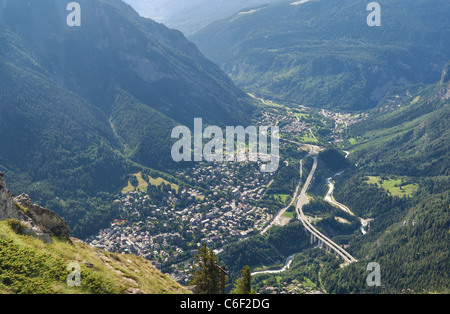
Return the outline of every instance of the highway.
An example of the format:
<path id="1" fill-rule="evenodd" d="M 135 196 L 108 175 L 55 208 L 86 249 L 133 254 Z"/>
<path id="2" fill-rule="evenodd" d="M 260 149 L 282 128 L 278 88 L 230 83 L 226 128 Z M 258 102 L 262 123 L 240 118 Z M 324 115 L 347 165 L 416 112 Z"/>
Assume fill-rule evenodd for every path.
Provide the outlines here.
<path id="1" fill-rule="evenodd" d="M 357 260 L 340 246 L 324 235 L 311 224 L 307 216 L 304 215 L 303 210 L 303 206 L 310 202 L 307 193 L 317 168 L 317 154 L 324 149 L 319 146 L 307 144 L 302 144 L 294 141 L 286 140 L 287 141 L 296 144 L 306 146 L 311 150 L 306 157 L 311 156 L 313 157 L 313 165 L 311 170 L 299 195 L 298 193 L 301 183 L 300 181 L 297 186 L 290 204 L 279 212 L 269 225 L 264 228 L 261 233 L 262 234 L 266 233 L 268 229 L 279 222 L 284 212 L 296 201 L 296 210 L 298 219 L 301 221 L 307 232 L 311 234 L 311 238 L 315 241 L 318 241 L 320 247 L 323 247 L 329 251 L 333 251 L 337 255 L 341 257 L 344 261 L 344 266 L 357 261 Z M 302 161 L 299 166 L 302 167 L 303 163 Z"/>
<path id="2" fill-rule="evenodd" d="M 313 239 L 318 241 L 320 246 L 325 246 L 328 250 L 333 251 L 344 260 L 344 264 L 347 265 L 351 263 L 356 262 L 356 259 L 350 255 L 350 254 L 337 244 L 335 243 L 324 235 L 313 226 L 303 212 L 303 206 L 309 202 L 309 199 L 307 195 L 307 191 L 309 187 L 314 176 L 315 172 L 317 168 L 317 149 L 312 149 L 310 154 L 313 155 L 313 166 L 306 181 L 300 194 L 297 199 L 296 209 L 298 216 L 298 218 L 302 223 L 305 228 L 311 235 Z"/>
<path id="3" fill-rule="evenodd" d="M 301 183 L 301 176 L 302 172 L 303 160 L 301 160 L 300 163 L 300 180 L 297 186 L 290 203 L 284 208 L 278 212 L 274 219 L 270 222 L 270 224 L 265 227 L 261 232 L 261 234 L 265 234 L 273 225 L 282 225 L 282 217 L 283 215 L 287 210 L 295 201 L 296 200 Z"/>
<path id="4" fill-rule="evenodd" d="M 303 158 L 300 162 L 299 170 L 300 174 L 300 179 L 295 190 L 290 203 L 284 208 L 278 212 L 271 222 L 261 231 L 261 234 L 265 234 L 273 225 L 283 225 L 283 215 L 291 205 L 293 205 L 296 200 L 298 196 L 298 193 L 300 189 L 302 177 L 303 177 Z M 314 145 L 306 144 L 302 144 L 289 140 L 285 140 L 284 138 L 285 141 L 299 145 L 308 147 L 310 151 L 309 153 L 305 158 L 312 155 L 312 154 L 316 154 L 322 150 L 322 148 L 318 146 Z M 270 185 L 273 181 L 273 180 L 269 183 Z"/>

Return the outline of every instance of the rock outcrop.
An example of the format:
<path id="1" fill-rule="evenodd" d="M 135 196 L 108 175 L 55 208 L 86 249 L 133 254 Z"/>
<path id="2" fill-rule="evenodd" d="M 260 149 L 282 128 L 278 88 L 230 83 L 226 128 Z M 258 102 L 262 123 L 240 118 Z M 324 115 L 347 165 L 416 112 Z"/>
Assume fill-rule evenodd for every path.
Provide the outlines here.
<path id="1" fill-rule="evenodd" d="M 14 202 L 14 197 L 8 189 L 3 179 L 3 175 L 4 174 L 0 173 L 0 220 L 13 219 L 17 219 L 17 220 L 29 222 L 30 218 L 26 215 L 24 211 L 20 210 Z"/>
<path id="2" fill-rule="evenodd" d="M 52 235 L 65 237 L 69 237 L 71 232 L 68 225 L 62 218 L 52 211 L 32 203 L 28 195 L 22 194 L 14 198 L 15 203 L 20 206 L 27 209 L 28 211 L 27 215 L 35 222 L 37 226 L 48 233 Z"/>
<path id="3" fill-rule="evenodd" d="M 37 237 L 47 243 L 52 243 L 51 237 L 54 236 L 63 237 L 68 239 L 71 232 L 67 223 L 53 211 L 32 203 L 28 195 L 24 194 L 14 197 L 5 184 L 2 173 L 0 173 L 0 221 L 10 219 L 16 220 L 20 222 L 20 226 L 15 230 L 23 234 Z"/>
<path id="4" fill-rule="evenodd" d="M 440 82 L 440 86 L 441 86 L 439 90 L 438 95 L 441 99 L 449 99 L 450 97 L 450 60 L 446 65 L 442 73 L 441 81 Z"/>

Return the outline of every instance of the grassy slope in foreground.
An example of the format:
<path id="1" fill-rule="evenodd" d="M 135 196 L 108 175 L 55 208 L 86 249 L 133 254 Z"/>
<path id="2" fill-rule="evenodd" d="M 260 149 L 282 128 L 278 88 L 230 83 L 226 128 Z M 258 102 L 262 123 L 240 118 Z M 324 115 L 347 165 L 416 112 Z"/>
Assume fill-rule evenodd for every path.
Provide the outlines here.
<path id="1" fill-rule="evenodd" d="M 158 294 L 175 294 L 188 293 L 190 292 L 167 276 L 158 271 L 149 261 L 137 256 L 111 253 L 94 248 L 72 237 L 73 245 L 57 238 L 53 238 L 53 244 L 44 244 L 41 240 L 31 237 L 16 234 L 5 220 L 0 225 L 0 293 L 38 293 L 77 294 L 95 293 L 110 294 L 133 293 Z M 70 272 L 66 268 L 70 262 L 77 262 L 81 267 L 81 287 L 68 287 L 66 279 Z"/>

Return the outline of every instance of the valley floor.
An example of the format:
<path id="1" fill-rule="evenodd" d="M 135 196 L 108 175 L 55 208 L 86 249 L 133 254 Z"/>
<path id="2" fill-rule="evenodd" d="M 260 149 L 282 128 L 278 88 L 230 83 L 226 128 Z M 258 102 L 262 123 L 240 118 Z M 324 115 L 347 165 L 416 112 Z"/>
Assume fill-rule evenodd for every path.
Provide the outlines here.
<path id="1" fill-rule="evenodd" d="M 296 164 L 295 168 L 299 179 L 294 188 L 285 194 L 270 194 L 270 199 L 276 200 L 269 209 L 262 200 L 268 197 L 268 193 L 276 175 L 259 172 L 257 163 L 199 163 L 191 169 L 179 171 L 173 177 L 180 177 L 192 187 L 180 187 L 161 178 L 157 179 L 138 173 L 136 187 L 129 183 L 115 202 L 119 207 L 121 213 L 108 229 L 101 230 L 97 236 L 84 240 L 93 246 L 113 252 L 133 253 L 150 260 L 160 269 L 168 273 L 180 283 L 188 284 L 191 278 L 191 259 L 199 246 L 205 243 L 219 255 L 226 245 L 242 241 L 256 234 L 264 234 L 274 225 L 282 226 L 296 218 L 296 212 L 289 214 L 289 208 L 296 204 L 301 189 L 308 190 L 312 175 L 306 184 L 302 179 L 305 159 L 322 151 L 314 131 L 325 127 L 323 122 L 317 123 L 320 119 L 329 121 L 331 136 L 339 132 L 341 126 L 355 123 L 355 118 L 338 114 L 334 116 L 329 113 L 316 113 L 307 107 L 288 108 L 270 101 L 261 100 L 266 107 L 255 120 L 260 125 L 280 125 L 282 142 L 303 153 L 302 158 L 298 160 L 281 156 L 287 167 L 290 161 Z M 305 138 L 310 140 L 311 144 L 300 142 Z"/>

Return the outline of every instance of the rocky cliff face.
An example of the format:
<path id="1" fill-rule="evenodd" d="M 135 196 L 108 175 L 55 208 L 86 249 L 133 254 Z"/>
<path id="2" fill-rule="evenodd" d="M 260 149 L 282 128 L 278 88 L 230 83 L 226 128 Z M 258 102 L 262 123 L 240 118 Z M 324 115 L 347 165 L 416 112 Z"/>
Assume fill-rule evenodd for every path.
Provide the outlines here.
<path id="1" fill-rule="evenodd" d="M 68 238 L 71 232 L 69 227 L 65 221 L 55 213 L 52 211 L 32 203 L 28 195 L 24 194 L 14 197 L 5 184 L 2 173 L 0 173 L 0 220 L 14 219 L 20 222 L 20 226 L 18 226 L 17 231 L 23 234 L 37 237 L 48 243 L 52 243 L 51 236 L 56 236 Z"/>
<path id="2" fill-rule="evenodd" d="M 4 174 L 0 173 L 0 220 L 13 219 L 17 219 L 21 221 L 28 221 L 30 217 L 27 217 L 23 211 L 19 210 L 19 208 L 15 205 L 14 201 L 13 196 L 8 189 L 3 179 L 3 175 Z"/>
<path id="3" fill-rule="evenodd" d="M 439 97 L 442 99 L 449 99 L 450 97 L 450 60 L 446 65 L 443 71 L 441 79 L 441 87 L 439 91 Z"/>

